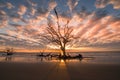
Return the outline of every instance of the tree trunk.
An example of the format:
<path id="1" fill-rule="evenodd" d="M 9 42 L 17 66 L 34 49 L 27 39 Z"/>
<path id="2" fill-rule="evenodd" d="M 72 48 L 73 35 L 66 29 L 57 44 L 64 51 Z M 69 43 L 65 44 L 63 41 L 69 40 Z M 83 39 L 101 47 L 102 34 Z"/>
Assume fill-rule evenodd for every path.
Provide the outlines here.
<path id="1" fill-rule="evenodd" d="M 65 56 L 64 57 L 66 56 L 66 51 L 65 46 L 62 46 L 61 49 L 61 56 Z"/>

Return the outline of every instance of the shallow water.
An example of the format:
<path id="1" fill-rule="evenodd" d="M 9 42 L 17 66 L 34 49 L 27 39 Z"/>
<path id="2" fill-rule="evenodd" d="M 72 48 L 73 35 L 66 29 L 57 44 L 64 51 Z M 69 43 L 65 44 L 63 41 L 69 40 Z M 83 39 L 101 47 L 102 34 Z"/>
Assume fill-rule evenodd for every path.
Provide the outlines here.
<path id="1" fill-rule="evenodd" d="M 88 53 L 89 52 L 85 53 L 72 53 L 70 54 L 71 56 L 79 54 L 82 54 L 84 58 L 81 60 L 77 59 L 73 60 L 66 60 L 66 61 L 70 62 L 74 62 L 89 63 L 95 63 L 99 64 L 100 63 L 115 64 L 120 64 L 120 52 L 102 52 L 96 53 L 98 52 L 94 53 L 96 52 L 90 53 L 92 52 Z M 52 58 L 52 59 L 49 57 L 43 58 L 37 57 L 35 53 L 16 53 L 11 56 L 5 56 L 5 53 L 0 53 L 0 62 L 28 62 L 32 63 L 41 62 L 56 62 L 60 61 L 55 58 Z"/>

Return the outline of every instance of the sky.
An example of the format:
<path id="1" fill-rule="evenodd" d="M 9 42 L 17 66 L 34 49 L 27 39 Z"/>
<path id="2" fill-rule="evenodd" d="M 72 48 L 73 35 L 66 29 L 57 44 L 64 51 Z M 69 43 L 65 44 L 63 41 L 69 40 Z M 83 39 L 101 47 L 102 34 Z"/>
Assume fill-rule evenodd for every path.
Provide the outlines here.
<path id="1" fill-rule="evenodd" d="M 78 36 L 79 38 L 73 40 L 69 43 L 68 43 L 66 47 L 70 49 L 91 49 L 114 50 L 119 50 L 120 48 L 120 0 L 0 0 L 0 49 L 8 47 L 12 47 L 18 49 L 45 49 L 43 48 L 51 49 L 55 49 L 59 47 L 57 45 L 48 42 L 44 39 L 42 38 L 41 34 L 45 34 L 46 27 L 48 26 L 47 24 L 47 20 L 50 19 L 53 23 L 54 26 L 56 26 L 56 22 L 57 20 L 56 16 L 54 12 L 54 7 L 58 13 L 60 26 L 64 26 L 67 22 L 68 20 L 70 21 L 68 25 L 73 28 L 73 32 L 71 33 L 75 36 Z"/>

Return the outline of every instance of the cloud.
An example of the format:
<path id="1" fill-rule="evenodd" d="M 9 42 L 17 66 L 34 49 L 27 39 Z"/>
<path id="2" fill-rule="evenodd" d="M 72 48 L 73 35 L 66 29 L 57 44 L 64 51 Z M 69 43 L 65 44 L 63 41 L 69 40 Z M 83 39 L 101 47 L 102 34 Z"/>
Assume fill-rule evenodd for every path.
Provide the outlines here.
<path id="1" fill-rule="evenodd" d="M 72 12 L 74 8 L 78 5 L 79 0 L 68 0 L 67 5 L 69 6 L 70 12 Z"/>
<path id="2" fill-rule="evenodd" d="M 20 21 L 21 20 L 21 16 L 17 14 L 10 14 L 9 18 L 10 18 L 11 21 L 16 22 Z"/>
<path id="3" fill-rule="evenodd" d="M 0 10 L 0 14 L 1 16 L 5 16 L 6 14 L 6 12 L 2 10 Z"/>
<path id="4" fill-rule="evenodd" d="M 108 0 L 96 0 L 95 6 L 98 8 L 103 8 L 108 4 Z"/>
<path id="5" fill-rule="evenodd" d="M 6 12 L 2 10 L 0 10 L 0 28 L 1 28 L 5 27 L 8 23 L 7 17 L 8 19 Z"/>
<path id="6" fill-rule="evenodd" d="M 1 38 L 0 42 L 3 42 L 1 43 L 0 44 L 1 46 L 2 44 L 2 48 L 4 46 L 5 47 L 9 47 L 22 48 L 29 48 L 33 46 L 32 44 L 31 46 L 32 42 L 32 41 L 24 39 L 20 38 L 22 39 L 19 39 L 14 36 L 9 35 L 5 34 L 0 34 L 0 40 Z"/>
<path id="7" fill-rule="evenodd" d="M 15 7 L 11 4 L 11 3 L 7 2 L 6 5 L 8 9 L 11 9 Z"/>
<path id="8" fill-rule="evenodd" d="M 111 23 L 110 27 L 111 27 L 113 31 L 118 31 L 119 33 L 120 29 L 120 20 L 118 21 L 113 22 L 115 23 Z"/>
<path id="9" fill-rule="evenodd" d="M 83 18 L 90 15 L 91 13 L 86 10 L 88 9 L 84 6 L 82 6 L 80 10 L 75 10 L 77 11 L 73 13 L 75 13 L 79 15 L 79 16 Z"/>
<path id="10" fill-rule="evenodd" d="M 27 0 L 27 1 L 30 5 L 34 7 L 37 6 L 37 3 L 36 3 L 31 0 Z"/>
<path id="11" fill-rule="evenodd" d="M 33 46 L 33 43 L 35 45 L 35 44 L 40 46 L 45 46 L 41 43 L 41 41 L 39 41 L 39 39 L 35 39 L 32 37 L 32 34 L 33 36 L 37 36 L 35 34 L 33 34 L 34 33 L 34 30 L 27 30 L 26 29 L 19 26 L 19 27 L 17 27 L 17 29 L 19 28 L 20 30 L 19 31 L 17 30 L 16 32 L 15 30 L 10 30 L 8 31 L 9 36 L 14 36 L 15 37 L 15 39 L 11 39 L 12 40 L 7 42 L 8 45 L 10 45 L 12 43 L 13 46 L 17 46 L 17 44 L 21 46 L 22 45 L 22 47 L 25 47 L 26 46 L 27 47 Z M 8 39 L 7 37 L 4 37 Z M 36 31 L 35 32 L 36 32 Z M 12 42 L 11 42 L 12 41 Z"/>
<path id="12" fill-rule="evenodd" d="M 8 21 L 6 20 L 2 21 L 1 20 L 0 27 L 1 28 L 6 27 L 8 23 Z"/>
<path id="13" fill-rule="evenodd" d="M 29 14 L 34 15 L 35 15 L 36 11 L 36 9 L 32 8 L 31 9 L 31 13 Z"/>
<path id="14" fill-rule="evenodd" d="M 120 0 L 110 0 L 109 3 L 112 4 L 113 4 L 115 10 L 116 9 L 120 9 Z"/>
<path id="15" fill-rule="evenodd" d="M 24 15 L 26 13 L 27 9 L 27 7 L 23 5 L 20 5 L 17 13 L 20 15 Z"/>
<path id="16" fill-rule="evenodd" d="M 79 39 L 77 39 L 71 43 L 71 45 L 73 44 L 77 44 L 79 45 L 75 45 L 79 47 L 80 46 L 93 46 L 91 45 L 103 46 L 99 44 L 106 44 L 110 46 L 112 44 L 110 43 L 119 42 L 120 40 L 120 35 L 119 37 L 120 33 L 119 34 L 120 30 L 120 19 L 117 17 L 110 15 L 106 15 L 109 14 L 105 11 L 103 9 L 101 13 L 101 8 L 100 10 L 93 12 L 87 16 L 85 17 L 81 17 L 83 16 L 75 17 L 77 18 L 78 21 L 80 18 L 80 22 L 78 22 L 79 24 L 74 27 L 73 35 L 75 35 L 79 37 Z M 72 24 L 75 20 L 73 16 L 72 20 L 73 18 L 73 20 Z M 75 14 L 75 16 L 79 15 L 77 14 Z"/>
<path id="17" fill-rule="evenodd" d="M 53 10 L 57 5 L 57 4 L 54 0 L 50 0 L 49 5 L 48 9 L 49 7 L 49 11 Z"/>
<path id="18" fill-rule="evenodd" d="M 120 0 L 96 0 L 95 6 L 98 8 L 103 8 L 110 4 L 112 4 L 114 9 L 120 9 Z"/>
<path id="19" fill-rule="evenodd" d="M 23 15 L 25 14 L 21 13 L 17 12 L 19 11 L 10 10 L 10 12 L 7 12 L 10 14 L 7 14 L 9 21 L 13 23 L 18 23 L 19 22 L 23 23 L 27 23 L 28 19 L 24 18 Z"/>
<path id="20" fill-rule="evenodd" d="M 22 40 L 26 40 L 26 44 L 29 43 L 31 47 L 32 46 L 34 45 L 32 44 L 37 45 L 41 45 L 43 47 L 46 45 L 42 44 L 46 42 L 44 41 L 43 41 L 39 38 L 41 37 L 40 34 L 43 33 L 44 29 L 44 27 L 47 25 L 41 25 L 43 24 L 39 25 L 41 24 L 38 25 L 37 22 L 38 21 L 39 24 L 41 22 L 39 21 L 41 20 L 37 20 L 36 22 L 36 19 L 30 19 L 30 21 L 25 25 L 13 24 L 13 23 L 9 25 L 14 26 L 15 29 L 13 30 L 8 30 L 8 34 L 12 36 L 17 36 L 15 37 L 19 40 L 24 39 Z"/>
<path id="21" fill-rule="evenodd" d="M 94 13 L 93 11 L 93 16 L 92 20 L 95 21 L 96 21 L 102 18 L 107 16 L 108 15 L 108 11 L 107 11 L 104 9 L 100 9 L 96 10 Z"/>
<path id="22" fill-rule="evenodd" d="M 39 16 L 43 17 L 47 17 L 49 12 L 48 9 L 43 6 L 39 7 L 37 9 L 37 14 L 38 18 Z"/>
<path id="23" fill-rule="evenodd" d="M 4 34 L 0 33 L 0 36 L 1 40 L 11 40 L 9 41 L 15 40 L 15 37 L 13 36 L 7 35 L 9 34 Z"/>
<path id="24" fill-rule="evenodd" d="M 10 2 L 0 1 L 0 6 L 1 8 L 6 7 L 9 9 L 15 8 L 14 7 Z"/>

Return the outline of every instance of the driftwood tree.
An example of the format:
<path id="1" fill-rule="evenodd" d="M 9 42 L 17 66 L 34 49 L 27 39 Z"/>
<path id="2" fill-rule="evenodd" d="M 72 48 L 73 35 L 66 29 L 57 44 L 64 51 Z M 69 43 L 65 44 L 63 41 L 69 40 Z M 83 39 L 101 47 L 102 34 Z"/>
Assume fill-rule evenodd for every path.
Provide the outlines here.
<path id="1" fill-rule="evenodd" d="M 54 10 L 57 20 L 56 22 L 57 26 L 56 27 L 52 25 L 52 24 L 48 19 L 48 24 L 47 31 L 48 35 L 44 36 L 47 40 L 53 43 L 57 43 L 55 44 L 59 46 L 61 51 L 61 55 L 62 57 L 66 57 L 67 56 L 66 53 L 66 46 L 70 41 L 71 43 L 72 38 L 73 40 L 73 34 L 72 36 L 73 29 L 72 28 L 68 26 L 69 22 L 68 20 L 64 26 L 61 26 L 59 22 L 59 17 L 57 12 L 55 8 Z"/>

